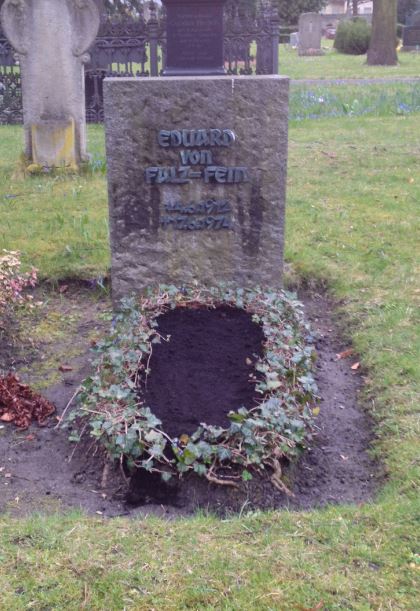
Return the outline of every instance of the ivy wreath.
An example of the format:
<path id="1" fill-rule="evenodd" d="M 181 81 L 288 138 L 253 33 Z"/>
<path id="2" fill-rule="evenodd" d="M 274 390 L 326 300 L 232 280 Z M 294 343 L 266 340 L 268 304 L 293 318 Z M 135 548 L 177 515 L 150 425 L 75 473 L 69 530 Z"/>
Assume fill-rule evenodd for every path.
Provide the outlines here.
<path id="1" fill-rule="evenodd" d="M 78 442 L 85 431 L 105 447 L 110 459 L 119 461 L 130 469 L 141 468 L 151 472 L 159 472 L 165 481 L 192 471 L 216 484 L 238 487 L 239 483 L 251 479 L 255 473 L 267 471 L 275 487 L 287 492 L 282 476 L 282 466 L 300 454 L 311 438 L 317 390 L 312 373 L 315 354 L 311 332 L 303 317 L 302 306 L 294 294 L 281 290 L 239 289 L 223 285 L 214 288 L 161 286 L 141 296 L 128 298 L 122 301 L 109 335 L 96 344 L 95 374 L 83 381 L 76 406 L 70 415 L 68 424 L 72 430 L 70 439 Z M 261 394 L 261 402 L 251 409 L 234 405 L 227 415 L 231 425 L 226 428 L 202 423 L 194 433 L 172 439 L 165 431 L 162 423 L 143 402 L 140 380 L 151 373 L 149 366 L 154 344 L 163 341 L 158 329 L 158 318 L 170 308 L 216 308 L 221 306 L 244 309 L 264 331 L 263 354 L 256 364 L 256 391 Z"/>

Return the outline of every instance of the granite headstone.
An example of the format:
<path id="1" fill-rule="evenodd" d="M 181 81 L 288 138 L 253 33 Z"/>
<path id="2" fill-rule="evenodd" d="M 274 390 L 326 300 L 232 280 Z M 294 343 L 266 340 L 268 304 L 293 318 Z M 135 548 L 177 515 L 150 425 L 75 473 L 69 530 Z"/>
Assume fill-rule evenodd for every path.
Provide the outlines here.
<path id="1" fill-rule="evenodd" d="M 408 21 L 408 23 L 403 29 L 403 44 L 402 51 L 420 51 L 420 11 L 416 11 L 416 12 L 412 14 Z"/>
<path id="2" fill-rule="evenodd" d="M 207 287 L 228 280 L 240 287 L 257 285 L 280 287 L 282 280 L 288 117 L 288 77 L 272 76 L 215 76 L 158 78 L 111 78 L 105 80 L 104 91 L 112 263 L 112 287 L 114 300 L 158 283 L 181 285 L 194 282 Z"/>
<path id="3" fill-rule="evenodd" d="M 311 55 L 322 55 L 323 53 L 321 49 L 322 23 L 322 15 L 315 13 L 302 13 L 299 18 L 299 30 L 298 53 L 300 56 Z"/>
<path id="4" fill-rule="evenodd" d="M 210 75 L 225 74 L 223 46 L 223 7 L 226 0 L 163 0 L 167 12 L 166 55 L 166 64 L 164 72 L 164 76 L 197 75 Z"/>
<path id="5" fill-rule="evenodd" d="M 298 32 L 294 32 L 290 34 L 290 38 L 289 43 L 291 47 L 295 49 L 298 47 L 299 43 L 299 34 Z"/>

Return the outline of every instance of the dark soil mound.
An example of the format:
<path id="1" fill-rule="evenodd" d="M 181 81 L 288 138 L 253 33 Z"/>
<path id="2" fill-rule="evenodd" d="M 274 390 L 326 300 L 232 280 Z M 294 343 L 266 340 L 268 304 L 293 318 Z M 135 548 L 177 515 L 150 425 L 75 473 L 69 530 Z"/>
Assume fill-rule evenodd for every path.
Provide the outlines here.
<path id="1" fill-rule="evenodd" d="M 231 410 L 236 410 L 243 406 L 249 409 L 255 405 L 260 396 L 255 390 L 255 381 L 250 380 L 250 375 L 255 373 L 255 363 L 262 354 L 263 331 L 260 326 L 252 321 L 252 316 L 243 310 L 227 306 L 222 306 L 215 309 L 199 308 L 177 308 L 158 317 L 159 332 L 163 337 L 170 336 L 169 340 L 153 346 L 153 352 L 149 366 L 151 371 L 143 386 L 145 403 L 162 422 L 163 428 L 172 437 L 193 433 L 202 422 L 225 427 L 230 424 L 226 414 Z"/>

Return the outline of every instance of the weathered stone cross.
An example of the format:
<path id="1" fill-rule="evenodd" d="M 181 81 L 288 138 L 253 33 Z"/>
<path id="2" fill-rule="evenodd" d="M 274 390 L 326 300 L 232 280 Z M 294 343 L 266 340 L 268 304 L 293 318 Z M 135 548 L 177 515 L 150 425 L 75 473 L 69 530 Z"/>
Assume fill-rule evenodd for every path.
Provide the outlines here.
<path id="1" fill-rule="evenodd" d="M 6 0 L 1 9 L 0 17 L 4 32 L 17 53 L 21 70 L 25 141 L 25 152 L 28 159 L 33 163 L 47 167 L 76 166 L 86 158 L 84 79 L 84 64 L 88 59 L 86 52 L 95 39 L 100 23 L 99 12 L 94 0 Z"/>

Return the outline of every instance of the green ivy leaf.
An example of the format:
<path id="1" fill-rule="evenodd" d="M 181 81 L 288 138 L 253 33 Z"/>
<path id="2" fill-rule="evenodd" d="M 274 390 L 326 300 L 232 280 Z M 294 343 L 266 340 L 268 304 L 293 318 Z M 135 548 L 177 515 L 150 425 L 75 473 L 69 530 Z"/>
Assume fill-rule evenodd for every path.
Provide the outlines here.
<path id="1" fill-rule="evenodd" d="M 206 466 L 199 463 L 195 463 L 197 464 L 194 464 L 194 470 L 197 474 L 201 476 L 205 476 L 207 472 L 207 470 Z"/>
<path id="2" fill-rule="evenodd" d="M 166 449 L 171 444 L 160 430 L 162 423 L 149 408 L 142 406 L 142 398 L 137 385 L 138 364 L 150 353 L 150 343 L 161 341 L 156 331 L 158 317 L 165 308 L 175 308 L 186 299 L 210 306 L 222 303 L 245 308 L 262 327 L 266 338 L 264 355 L 256 362 L 256 370 L 263 374 L 264 379 L 256 381 L 256 389 L 263 397 L 260 406 L 249 411 L 243 407 L 229 413 L 230 426 L 226 429 L 202 423 L 190 436 L 187 446 L 173 444 L 173 468 L 181 474 L 193 470 L 201 475 L 206 475 L 207 465 L 211 464 L 215 471 L 229 461 L 242 465 L 251 464 L 261 466 L 268 464 L 275 447 L 281 449 L 285 457 L 292 458 L 298 454 L 306 438 L 310 437 L 312 418 L 310 407 L 316 392 L 316 386 L 311 371 L 314 352 L 308 325 L 303 322 L 302 308 L 295 295 L 280 291 L 267 292 L 260 288 L 237 290 L 228 285 L 203 289 L 197 285 L 183 288 L 161 286 L 157 289 L 148 289 L 146 298 L 133 297 L 123 300 L 120 310 L 114 317 L 114 326 L 110 334 L 97 344 L 96 374 L 85 380 L 78 405 L 71 417 L 73 421 L 84 423 L 88 419 L 91 435 L 103 444 L 111 457 L 120 460 L 124 457 L 132 467 L 135 462 L 148 471 L 165 471 L 164 478 L 169 478 Z M 245 482 L 253 476 L 245 469 L 243 478 Z M 73 439 L 79 440 L 79 433 L 73 433 Z"/>

